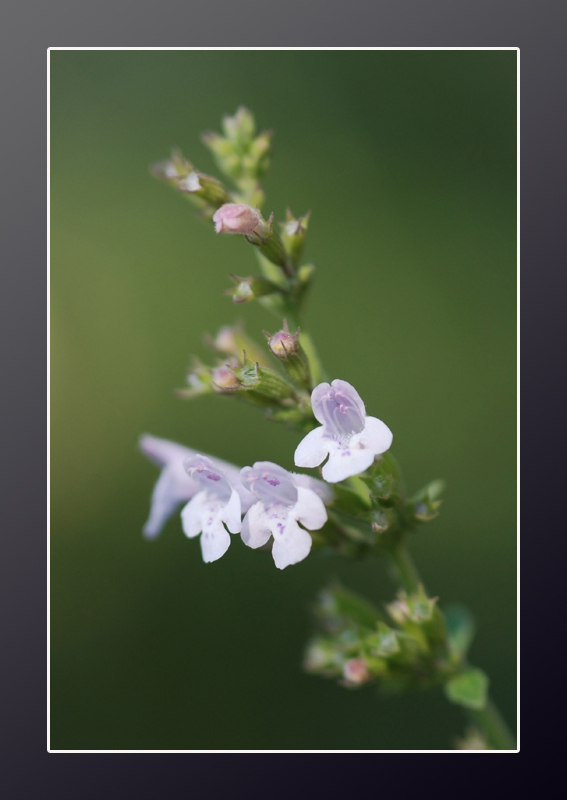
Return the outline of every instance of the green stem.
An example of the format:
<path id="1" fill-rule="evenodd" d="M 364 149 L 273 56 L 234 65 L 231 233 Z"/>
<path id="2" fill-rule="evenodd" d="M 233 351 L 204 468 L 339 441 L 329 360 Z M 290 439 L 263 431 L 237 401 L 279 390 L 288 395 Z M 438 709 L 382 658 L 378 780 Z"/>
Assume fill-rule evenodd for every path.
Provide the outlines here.
<path id="1" fill-rule="evenodd" d="M 313 386 L 315 386 L 326 380 L 326 376 L 317 351 L 310 334 L 302 327 L 299 340 L 307 358 L 309 365 Z"/>
<path id="2" fill-rule="evenodd" d="M 395 574 L 405 591 L 409 594 L 413 594 L 417 592 L 420 583 L 422 583 L 419 574 L 409 553 L 403 542 L 399 542 L 387 550 L 393 570 Z"/>
<path id="3" fill-rule="evenodd" d="M 488 698 L 485 708 L 480 710 L 469 710 L 470 716 L 484 736 L 491 749 L 502 750 L 516 750 L 516 742 L 494 703 Z M 403 541 L 399 541 L 387 550 L 393 570 L 401 585 L 408 594 L 417 593 L 419 585 L 423 583 L 416 567 Z"/>
<path id="4" fill-rule="evenodd" d="M 516 750 L 516 742 L 514 738 L 496 707 L 490 699 L 488 699 L 485 708 L 480 710 L 470 710 L 469 713 L 473 721 L 482 732 L 492 749 L 501 750 Z"/>

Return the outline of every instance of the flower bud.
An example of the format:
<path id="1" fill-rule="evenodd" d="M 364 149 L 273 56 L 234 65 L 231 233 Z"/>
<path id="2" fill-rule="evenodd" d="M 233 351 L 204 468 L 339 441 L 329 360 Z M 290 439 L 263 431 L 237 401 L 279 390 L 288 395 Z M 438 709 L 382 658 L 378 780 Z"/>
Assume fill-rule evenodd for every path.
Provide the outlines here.
<path id="1" fill-rule="evenodd" d="M 234 116 L 225 115 L 222 120 L 222 124 L 225 135 L 230 141 L 237 143 L 241 145 L 246 144 L 253 138 L 256 128 L 254 117 L 250 110 L 244 106 L 240 106 L 237 110 Z"/>
<path id="2" fill-rule="evenodd" d="M 223 292 L 228 295 L 231 295 L 235 303 L 244 303 L 259 297 L 272 294 L 279 291 L 279 287 L 261 276 L 250 276 L 244 278 L 232 275 L 230 276 L 235 282 L 237 286 Z"/>
<path id="3" fill-rule="evenodd" d="M 226 356 L 241 358 L 243 351 L 245 351 L 254 363 L 258 362 L 264 366 L 269 366 L 268 356 L 258 346 L 254 340 L 247 336 L 241 323 L 238 323 L 232 326 L 227 325 L 220 328 L 214 340 L 209 334 L 205 338 L 205 343 L 214 350 Z"/>
<path id="4" fill-rule="evenodd" d="M 181 179 L 188 175 L 193 169 L 192 164 L 183 156 L 179 150 L 174 149 L 170 158 L 154 163 L 150 168 L 153 175 L 159 179 L 164 181 L 175 187 Z"/>
<path id="5" fill-rule="evenodd" d="M 243 366 L 236 370 L 236 376 L 242 385 L 242 389 L 246 391 L 251 395 L 250 399 L 255 400 L 263 405 L 278 405 L 289 403 L 290 399 L 295 397 L 295 390 L 287 381 L 276 372 L 257 363 L 253 363 L 244 353 L 245 359 Z"/>
<path id="6" fill-rule="evenodd" d="M 296 218 L 291 210 L 288 207 L 286 215 L 286 221 L 280 224 L 282 231 L 282 238 L 286 251 L 289 255 L 293 263 L 297 266 L 302 254 L 309 218 L 311 213 L 310 211 L 301 217 Z"/>
<path id="7" fill-rule="evenodd" d="M 456 748 L 459 750 L 488 750 L 490 749 L 484 736 L 475 728 L 469 727 L 466 731 L 464 737 L 456 740 Z"/>
<path id="8" fill-rule="evenodd" d="M 291 356 L 296 355 L 299 351 L 299 346 L 298 342 L 299 336 L 299 332 L 292 334 L 287 330 L 281 330 L 272 336 L 268 335 L 268 345 L 270 350 L 275 356 L 284 360 Z"/>
<path id="9" fill-rule="evenodd" d="M 290 333 L 286 320 L 284 318 L 283 329 L 272 335 L 264 331 L 268 341 L 268 346 L 272 354 L 279 359 L 289 376 L 299 385 L 304 388 L 311 389 L 311 378 L 308 360 L 299 342 L 300 332 L 299 328 L 295 334 Z"/>
<path id="10" fill-rule="evenodd" d="M 325 639 L 320 637 L 311 641 L 306 648 L 302 666 L 305 671 L 312 674 L 317 674 L 328 677 L 339 676 L 341 672 L 342 665 L 344 658 L 343 654 L 339 651 L 331 640 Z"/>
<path id="11" fill-rule="evenodd" d="M 181 179 L 177 185 L 178 189 L 183 192 L 195 195 L 214 207 L 218 208 L 223 205 L 230 202 L 230 197 L 226 189 L 222 183 L 216 179 L 212 177 L 196 171 L 191 171 L 185 178 Z"/>
<path id="12" fill-rule="evenodd" d="M 225 203 L 217 210 L 213 216 L 216 233 L 222 233 L 252 235 L 256 236 L 260 239 L 270 236 L 270 227 L 263 219 L 259 211 L 246 204 Z"/>
<path id="13" fill-rule="evenodd" d="M 347 685 L 353 687 L 360 686 L 372 679 L 365 661 L 359 658 L 349 659 L 344 665 L 343 670 L 343 676 Z"/>
<path id="14" fill-rule="evenodd" d="M 231 392 L 238 390 L 241 384 L 234 371 L 230 366 L 226 365 L 212 369 L 211 382 L 212 387 L 217 391 L 222 393 Z"/>

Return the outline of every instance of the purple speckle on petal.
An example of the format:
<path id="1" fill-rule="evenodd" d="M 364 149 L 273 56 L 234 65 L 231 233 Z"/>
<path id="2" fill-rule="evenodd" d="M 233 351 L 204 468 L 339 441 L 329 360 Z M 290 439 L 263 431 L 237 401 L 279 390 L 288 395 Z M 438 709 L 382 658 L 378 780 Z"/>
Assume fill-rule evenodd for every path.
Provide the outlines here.
<path id="1" fill-rule="evenodd" d="M 221 480 L 221 476 L 213 473 L 209 473 L 206 477 L 210 480 L 214 481 L 216 482 Z"/>
<path id="2" fill-rule="evenodd" d="M 281 483 L 275 478 L 265 478 L 266 482 L 272 486 L 277 486 Z"/>
<path id="3" fill-rule="evenodd" d="M 351 454 L 352 453 L 348 450 L 344 450 L 341 455 L 343 456 L 341 457 L 350 456 Z"/>

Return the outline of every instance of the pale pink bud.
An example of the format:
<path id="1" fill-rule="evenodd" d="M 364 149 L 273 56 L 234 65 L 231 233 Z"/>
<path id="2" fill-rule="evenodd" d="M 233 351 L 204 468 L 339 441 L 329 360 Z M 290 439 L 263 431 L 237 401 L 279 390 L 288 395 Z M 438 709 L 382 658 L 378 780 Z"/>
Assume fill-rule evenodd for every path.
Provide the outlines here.
<path id="1" fill-rule="evenodd" d="M 256 234 L 261 237 L 269 236 L 269 228 L 258 211 L 250 206 L 245 204 L 226 203 L 219 208 L 212 217 L 215 224 L 216 233 L 243 234 Z"/>
<path id="2" fill-rule="evenodd" d="M 359 686 L 369 681 L 371 677 L 366 663 L 361 659 L 350 659 L 344 664 L 343 671 L 343 677 L 347 683 L 353 686 Z"/>
<path id="3" fill-rule="evenodd" d="M 231 367 L 227 366 L 216 367 L 212 372 L 212 383 L 217 390 L 223 392 L 236 390 L 239 387 L 240 383 L 235 373 Z"/>

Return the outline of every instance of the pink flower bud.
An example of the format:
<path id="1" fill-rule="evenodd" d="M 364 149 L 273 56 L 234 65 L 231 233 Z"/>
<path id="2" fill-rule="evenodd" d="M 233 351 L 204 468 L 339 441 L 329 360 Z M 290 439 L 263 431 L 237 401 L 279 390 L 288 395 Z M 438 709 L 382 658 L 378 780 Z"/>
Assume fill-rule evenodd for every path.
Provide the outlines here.
<path id="1" fill-rule="evenodd" d="M 371 677 L 366 664 L 363 659 L 350 659 L 344 664 L 343 671 L 343 677 L 348 684 L 352 686 L 359 686 L 369 681 Z"/>
<path id="2" fill-rule="evenodd" d="M 268 345 L 270 350 L 276 357 L 284 359 L 291 355 L 296 355 L 299 350 L 298 343 L 299 333 L 293 334 L 286 330 L 281 330 L 269 338 Z"/>
<path id="3" fill-rule="evenodd" d="M 226 392 L 234 391 L 239 387 L 240 383 L 235 373 L 231 367 L 227 366 L 216 367 L 212 372 L 212 382 L 217 391 Z"/>
<path id="4" fill-rule="evenodd" d="M 219 208 L 212 217 L 215 224 L 215 229 L 217 233 L 244 234 L 256 234 L 262 238 L 269 234 L 268 227 L 257 210 L 248 205 L 244 204 L 226 203 Z"/>

